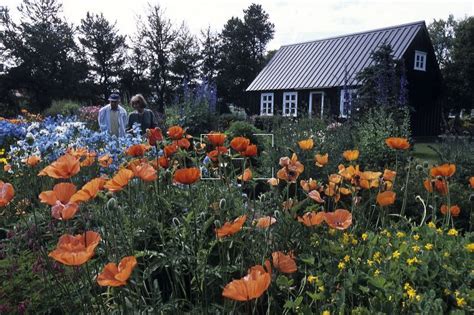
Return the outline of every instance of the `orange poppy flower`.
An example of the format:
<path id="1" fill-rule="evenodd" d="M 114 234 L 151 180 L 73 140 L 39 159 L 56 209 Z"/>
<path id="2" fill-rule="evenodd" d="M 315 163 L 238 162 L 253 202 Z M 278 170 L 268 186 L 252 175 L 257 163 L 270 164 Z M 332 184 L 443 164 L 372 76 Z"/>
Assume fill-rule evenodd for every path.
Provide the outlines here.
<path id="1" fill-rule="evenodd" d="M 8 164 L 8 163 L 4 165 L 3 168 L 4 172 L 10 172 L 12 168 L 11 165 L 12 164 Z"/>
<path id="2" fill-rule="evenodd" d="M 342 181 L 342 176 L 338 174 L 331 174 L 328 179 L 330 183 L 336 184 L 340 184 Z"/>
<path id="3" fill-rule="evenodd" d="M 160 156 L 157 160 L 158 161 L 158 165 L 163 168 L 165 168 L 165 169 L 169 167 L 169 159 L 164 156 Z"/>
<path id="4" fill-rule="evenodd" d="M 169 157 L 178 151 L 178 147 L 174 142 L 173 144 L 167 145 L 165 146 L 163 150 L 164 150 L 164 155 L 165 157 Z"/>
<path id="5" fill-rule="evenodd" d="M 321 197 L 319 192 L 316 190 L 314 190 L 310 192 L 309 191 L 308 196 L 309 198 L 319 203 L 324 203 L 324 201 Z"/>
<path id="6" fill-rule="evenodd" d="M 191 168 L 187 168 L 179 169 L 175 171 L 173 179 L 175 183 L 185 184 L 189 185 L 194 183 L 200 179 L 201 175 L 199 168 L 193 167 Z"/>
<path id="7" fill-rule="evenodd" d="M 328 153 L 327 153 L 323 155 L 319 154 L 316 154 L 315 157 L 315 165 L 319 167 L 321 167 L 325 166 L 328 162 Z"/>
<path id="8" fill-rule="evenodd" d="M 70 148 L 67 148 L 66 152 L 71 155 L 78 158 L 82 157 L 87 155 L 88 151 L 88 149 L 83 147 L 78 148 L 74 148 L 68 147 Z"/>
<path id="9" fill-rule="evenodd" d="M 291 158 L 291 159 L 287 157 L 280 158 L 280 166 L 282 166 L 282 170 L 281 168 L 277 173 L 277 177 L 282 180 L 284 180 L 291 183 L 292 182 L 296 182 L 297 179 L 301 173 L 303 173 L 304 169 L 304 165 L 298 161 L 298 158 L 296 154 L 293 154 Z"/>
<path id="10" fill-rule="evenodd" d="M 341 187 L 339 190 L 340 193 L 344 195 L 349 195 L 353 193 L 354 192 L 354 188 L 348 189 L 350 188 Z"/>
<path id="11" fill-rule="evenodd" d="M 182 128 L 179 126 L 173 126 L 169 128 L 167 132 L 168 136 L 173 140 L 178 140 L 182 138 L 183 138 L 184 132 L 183 128 Z"/>
<path id="12" fill-rule="evenodd" d="M 386 191 L 384 192 L 379 192 L 376 199 L 378 204 L 381 206 L 388 206 L 394 203 L 396 198 L 396 193 L 395 193 L 392 191 Z"/>
<path id="13" fill-rule="evenodd" d="M 242 174 L 238 176 L 238 180 L 240 180 L 244 182 L 250 181 L 253 177 L 253 175 L 252 171 L 248 168 L 246 168 Z"/>
<path id="14" fill-rule="evenodd" d="M 78 204 L 70 200 L 77 190 L 76 186 L 71 183 L 59 183 L 54 186 L 52 191 L 45 191 L 40 193 L 39 197 L 41 202 L 47 204 L 51 206 L 51 213 L 53 217 L 59 220 L 68 220 L 74 217 L 79 208 Z"/>
<path id="15" fill-rule="evenodd" d="M 310 192 L 308 191 L 316 190 L 318 187 L 317 181 L 311 178 L 307 180 L 300 180 L 300 185 L 305 192 Z"/>
<path id="16" fill-rule="evenodd" d="M 325 220 L 329 227 L 330 227 L 334 229 L 343 230 L 347 229 L 352 223 L 352 215 L 348 210 L 342 209 L 338 209 L 333 212 L 329 212 L 325 213 Z"/>
<path id="17" fill-rule="evenodd" d="M 448 191 L 448 188 L 447 183 L 445 179 L 437 179 L 435 180 L 434 181 L 434 186 L 437 192 L 441 194 L 442 195 L 447 195 Z"/>
<path id="18" fill-rule="evenodd" d="M 70 201 L 76 203 L 85 202 L 96 197 L 99 191 L 103 189 L 106 182 L 105 178 L 99 177 L 101 178 L 97 178 L 93 179 L 85 184 L 82 188 L 71 196 Z"/>
<path id="19" fill-rule="evenodd" d="M 298 222 L 302 223 L 306 226 L 311 227 L 309 226 L 320 225 L 325 219 L 325 212 L 318 212 L 312 211 L 314 212 L 309 212 L 305 213 L 302 217 L 297 217 Z"/>
<path id="20" fill-rule="evenodd" d="M 83 167 L 87 167 L 93 165 L 95 161 L 96 155 L 96 153 L 94 152 L 89 152 L 85 155 L 85 159 L 84 159 L 80 162 L 80 166 Z"/>
<path id="21" fill-rule="evenodd" d="M 141 178 L 143 181 L 147 182 L 151 182 L 157 179 L 157 173 L 155 169 L 149 164 L 145 162 L 143 162 L 137 165 L 136 165 L 132 163 L 131 162 L 130 167 L 134 174 L 134 176 Z"/>
<path id="22" fill-rule="evenodd" d="M 383 178 L 385 181 L 389 181 L 393 182 L 396 176 L 396 172 L 388 169 L 385 169 L 383 174 Z"/>
<path id="23" fill-rule="evenodd" d="M 267 290 L 270 285 L 271 281 L 271 266 L 268 260 L 265 263 L 265 269 L 262 265 L 257 265 L 252 267 L 248 270 L 248 274 L 244 277 L 238 280 L 234 280 L 227 284 L 224 289 L 222 295 L 227 298 L 238 301 L 248 301 L 259 297 Z"/>
<path id="24" fill-rule="evenodd" d="M 0 207 L 4 207 L 5 206 L 13 199 L 15 192 L 13 186 L 9 183 L 4 183 L 4 182 L 0 180 Z"/>
<path id="25" fill-rule="evenodd" d="M 226 138 L 227 137 L 225 134 L 218 132 L 212 132 L 207 135 L 207 137 L 208 141 L 213 145 L 217 147 L 218 146 L 223 146 Z"/>
<path id="26" fill-rule="evenodd" d="M 426 190 L 431 193 L 433 192 L 433 183 L 430 179 L 426 179 L 423 181 L 423 185 Z"/>
<path id="27" fill-rule="evenodd" d="M 392 137 L 385 139 L 387 146 L 393 149 L 401 150 L 405 150 L 409 148 L 410 148 L 410 144 L 406 138 Z"/>
<path id="28" fill-rule="evenodd" d="M 40 156 L 32 155 L 23 160 L 23 162 L 29 166 L 33 167 L 37 165 L 41 160 Z"/>
<path id="29" fill-rule="evenodd" d="M 470 187 L 474 189 L 474 176 L 473 176 L 472 177 L 471 176 L 469 180 L 470 186 Z"/>
<path id="30" fill-rule="evenodd" d="M 134 176 L 134 175 L 133 171 L 126 169 L 120 169 L 115 175 L 112 179 L 108 180 L 105 184 L 104 187 L 110 191 L 113 192 L 121 191 L 128 183 Z"/>
<path id="31" fill-rule="evenodd" d="M 163 140 L 163 136 L 162 132 L 160 128 L 157 127 L 152 129 L 147 129 L 146 131 L 148 142 L 150 145 L 155 146 L 157 142 L 159 142 Z"/>
<path id="32" fill-rule="evenodd" d="M 297 271 L 297 266 L 295 261 L 291 254 L 290 255 L 286 255 L 282 252 L 281 251 L 277 251 L 272 253 L 273 266 L 278 270 L 283 273 L 291 274 Z"/>
<path id="33" fill-rule="evenodd" d="M 216 228 L 215 231 L 217 238 L 222 238 L 228 236 L 230 236 L 240 231 L 243 225 L 246 221 L 247 219 L 247 215 L 244 215 L 237 217 L 234 221 L 230 222 L 225 222 L 223 226 L 219 228 Z"/>
<path id="34" fill-rule="evenodd" d="M 340 165 L 338 166 L 339 172 L 338 172 L 345 180 L 350 181 L 352 181 L 354 178 L 360 174 L 359 165 L 356 165 L 354 168 L 353 164 L 346 168 L 344 165 Z"/>
<path id="35" fill-rule="evenodd" d="M 299 202 L 296 200 L 291 199 L 293 198 L 289 198 L 289 199 L 283 202 L 282 204 L 282 208 L 285 210 L 289 210 Z"/>
<path id="36" fill-rule="evenodd" d="M 235 150 L 235 151 L 242 152 L 246 150 L 248 145 L 250 144 L 250 140 L 248 138 L 242 137 L 234 137 L 230 143 L 231 148 Z"/>
<path id="37" fill-rule="evenodd" d="M 455 164 L 450 164 L 446 163 L 444 164 L 436 167 L 432 167 L 431 170 L 431 176 L 434 177 L 440 176 L 445 177 L 450 177 L 455 173 L 456 169 L 456 168 Z"/>
<path id="38" fill-rule="evenodd" d="M 113 160 L 111 156 L 108 153 L 103 155 L 98 158 L 98 162 L 100 166 L 106 168 L 110 166 L 112 164 Z"/>
<path id="39" fill-rule="evenodd" d="M 382 175 L 382 173 L 380 172 L 365 171 L 359 173 L 360 178 L 359 181 L 359 186 L 365 189 L 375 188 L 379 187 L 379 182 Z"/>
<path id="40" fill-rule="evenodd" d="M 191 146 L 191 144 L 189 140 L 185 138 L 181 138 L 183 139 L 175 140 L 173 143 L 180 148 L 186 150 Z"/>
<path id="41" fill-rule="evenodd" d="M 77 174 L 80 170 L 80 163 L 79 159 L 69 154 L 65 154 L 39 172 L 38 176 L 47 176 L 58 179 L 67 179 Z"/>
<path id="42" fill-rule="evenodd" d="M 265 216 L 258 219 L 254 220 L 253 224 L 257 226 L 256 227 L 264 229 L 267 228 L 276 223 L 276 219 L 270 216 Z"/>
<path id="43" fill-rule="evenodd" d="M 150 147 L 149 145 L 141 144 L 135 144 L 126 149 L 125 153 L 127 154 L 125 155 L 136 157 L 143 156 L 145 153 Z"/>
<path id="44" fill-rule="evenodd" d="M 257 146 L 253 144 L 249 144 L 245 150 L 245 151 L 240 152 L 241 155 L 247 157 L 252 157 L 257 155 Z"/>
<path id="45" fill-rule="evenodd" d="M 312 138 L 310 138 L 308 139 L 299 141 L 298 144 L 301 150 L 306 150 L 304 151 L 311 150 L 313 148 L 314 144 L 314 142 Z"/>
<path id="46" fill-rule="evenodd" d="M 216 149 L 209 152 L 207 155 L 211 160 L 211 161 L 215 162 L 217 161 L 219 156 L 228 152 L 228 150 L 226 147 L 222 147 L 216 147 Z"/>
<path id="47" fill-rule="evenodd" d="M 87 231 L 86 233 L 73 236 L 74 235 L 65 234 L 61 236 L 55 249 L 48 256 L 63 264 L 71 266 L 78 266 L 87 262 L 94 254 L 95 249 L 99 243 L 101 239 L 100 235 L 96 232 L 92 231 Z"/>
<path id="48" fill-rule="evenodd" d="M 359 151 L 357 150 L 347 150 L 343 152 L 343 157 L 348 161 L 353 161 L 358 159 L 359 155 Z"/>
<path id="49" fill-rule="evenodd" d="M 128 256 L 123 258 L 120 262 L 118 266 L 114 263 L 108 263 L 104 268 L 102 272 L 97 277 L 97 281 L 100 286 L 110 286 L 115 287 L 122 286 L 126 285 L 127 281 L 131 275 L 133 270 L 137 264 L 137 259 L 133 256 Z"/>
<path id="50" fill-rule="evenodd" d="M 274 177 L 270 178 L 268 181 L 267 179 L 267 183 L 271 186 L 278 186 L 278 183 L 281 181 L 277 178 Z"/>
<path id="51" fill-rule="evenodd" d="M 461 210 L 459 206 L 457 205 L 452 205 L 449 210 L 450 213 L 452 217 L 458 217 L 459 215 Z M 447 215 L 448 211 L 448 209 L 447 205 L 442 205 L 440 209 L 440 210 L 443 215 Z"/>

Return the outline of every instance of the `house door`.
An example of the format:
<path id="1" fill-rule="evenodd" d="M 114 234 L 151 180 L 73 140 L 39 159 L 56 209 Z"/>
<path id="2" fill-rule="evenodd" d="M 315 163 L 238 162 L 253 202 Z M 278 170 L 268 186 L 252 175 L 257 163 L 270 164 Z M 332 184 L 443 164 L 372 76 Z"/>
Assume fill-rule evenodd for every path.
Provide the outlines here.
<path id="1" fill-rule="evenodd" d="M 325 93 L 323 92 L 311 92 L 310 94 L 309 105 L 309 109 L 308 111 L 310 116 L 314 116 L 318 118 L 323 118 L 323 117 L 325 113 Z"/>

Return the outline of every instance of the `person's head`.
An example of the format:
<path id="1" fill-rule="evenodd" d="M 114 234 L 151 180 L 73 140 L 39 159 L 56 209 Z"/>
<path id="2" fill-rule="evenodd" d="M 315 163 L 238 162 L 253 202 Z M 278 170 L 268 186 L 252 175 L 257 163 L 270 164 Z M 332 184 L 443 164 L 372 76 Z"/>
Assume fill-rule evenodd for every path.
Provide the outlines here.
<path id="1" fill-rule="evenodd" d="M 108 99 L 110 103 L 112 109 L 115 110 L 118 108 L 119 100 L 120 102 L 120 97 L 118 93 L 112 93 L 109 97 Z"/>
<path id="2" fill-rule="evenodd" d="M 141 94 L 138 94 L 132 97 L 130 102 L 132 107 L 139 112 L 143 112 L 143 111 L 147 104 L 144 98 Z"/>

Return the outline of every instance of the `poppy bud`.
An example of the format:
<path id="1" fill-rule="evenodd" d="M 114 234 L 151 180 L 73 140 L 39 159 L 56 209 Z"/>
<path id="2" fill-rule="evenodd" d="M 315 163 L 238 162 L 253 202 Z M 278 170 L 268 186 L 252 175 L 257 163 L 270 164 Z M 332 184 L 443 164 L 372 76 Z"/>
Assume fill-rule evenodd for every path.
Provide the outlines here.
<path id="1" fill-rule="evenodd" d="M 418 166 L 417 164 L 415 169 L 418 171 L 423 171 L 423 166 L 418 164 Z"/>
<path id="2" fill-rule="evenodd" d="M 214 224 L 216 227 L 216 228 L 220 228 L 221 227 L 221 223 L 220 220 L 216 220 L 215 219 Z"/>
<path id="3" fill-rule="evenodd" d="M 110 210 L 114 210 L 118 208 L 118 203 L 116 199 L 115 198 L 111 198 L 111 200 L 110 198 L 106 205 L 107 210 L 112 211 Z"/>
<path id="4" fill-rule="evenodd" d="M 226 204 L 226 200 L 225 199 L 221 199 L 219 203 L 219 209 L 222 210 L 224 209 Z"/>
<path id="5" fill-rule="evenodd" d="M 180 226 L 181 224 L 180 220 L 176 217 L 173 217 L 172 222 L 172 224 L 176 227 Z"/>
<path id="6" fill-rule="evenodd" d="M 429 166 L 429 165 L 428 161 L 423 161 L 423 168 L 427 169 Z"/>
<path id="7" fill-rule="evenodd" d="M 470 202 L 473 202 L 474 200 L 474 194 L 470 194 L 469 199 Z"/>

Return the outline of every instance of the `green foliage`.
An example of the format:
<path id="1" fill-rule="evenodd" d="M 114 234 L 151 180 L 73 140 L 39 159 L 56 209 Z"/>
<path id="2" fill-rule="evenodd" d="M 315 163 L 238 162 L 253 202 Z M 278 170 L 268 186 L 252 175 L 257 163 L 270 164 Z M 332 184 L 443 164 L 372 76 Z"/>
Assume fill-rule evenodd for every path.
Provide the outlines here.
<path id="1" fill-rule="evenodd" d="M 240 136 L 245 137 L 251 140 L 251 144 L 252 143 L 259 145 L 259 140 L 257 136 L 255 136 L 255 134 L 262 133 L 262 131 L 254 126 L 254 125 L 244 121 L 234 121 L 226 131 L 230 138 L 232 138 Z"/>
<path id="2" fill-rule="evenodd" d="M 214 113 L 210 111 L 207 102 L 191 103 L 193 102 L 186 102 L 166 107 L 166 125 L 171 126 L 175 125 L 186 126 L 188 129 L 188 133 L 199 138 L 200 134 L 204 134 L 213 130 L 217 127 L 216 125 L 217 119 Z"/>
<path id="3" fill-rule="evenodd" d="M 53 101 L 51 106 L 49 108 L 44 111 L 44 115 L 47 116 L 52 116 L 61 115 L 66 116 L 73 115 L 77 114 L 81 106 L 78 102 L 71 100 L 67 100 L 63 99 L 65 100 L 57 100 Z"/>
<path id="4" fill-rule="evenodd" d="M 390 137 L 399 137 L 410 138 L 410 118 L 408 108 L 397 109 L 393 108 L 392 109 L 381 107 L 370 109 L 354 123 L 355 132 L 353 136 L 355 138 L 354 142 L 356 147 L 360 152 L 360 160 L 368 166 L 377 166 L 381 167 L 385 164 L 391 164 L 395 159 L 395 152 L 386 145 L 385 140 Z"/>

